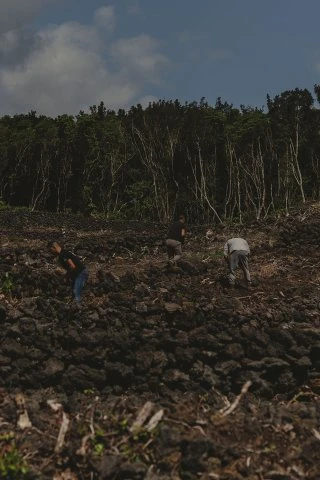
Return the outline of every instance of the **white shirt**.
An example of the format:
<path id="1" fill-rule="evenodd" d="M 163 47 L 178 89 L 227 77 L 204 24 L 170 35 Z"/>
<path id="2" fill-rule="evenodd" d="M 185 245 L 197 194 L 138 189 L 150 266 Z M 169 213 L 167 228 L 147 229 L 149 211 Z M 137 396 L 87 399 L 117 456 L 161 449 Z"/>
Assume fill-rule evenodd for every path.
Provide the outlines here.
<path id="1" fill-rule="evenodd" d="M 246 240 L 242 238 L 232 238 L 227 241 L 224 246 L 224 255 L 227 256 L 236 250 L 238 251 L 240 250 L 245 251 L 249 254 L 250 253 L 250 249 L 248 244 Z"/>

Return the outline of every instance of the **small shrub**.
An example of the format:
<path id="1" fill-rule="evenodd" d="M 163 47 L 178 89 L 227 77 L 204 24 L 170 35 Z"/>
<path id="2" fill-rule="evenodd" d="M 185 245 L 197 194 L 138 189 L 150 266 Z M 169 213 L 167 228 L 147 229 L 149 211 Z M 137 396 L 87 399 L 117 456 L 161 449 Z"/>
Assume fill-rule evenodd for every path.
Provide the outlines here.
<path id="1" fill-rule="evenodd" d="M 0 210 L 4 210 L 8 208 L 7 204 L 2 200 L 0 198 Z"/>
<path id="2" fill-rule="evenodd" d="M 13 286 L 13 282 L 11 277 L 9 273 L 7 272 L 6 272 L 3 279 L 0 290 L 4 293 L 11 293 Z"/>
<path id="3" fill-rule="evenodd" d="M 29 468 L 27 464 L 19 452 L 16 445 L 14 435 L 11 433 L 4 434 L 0 435 L 0 478 L 3 480 L 21 480 L 26 479 L 29 472 Z"/>

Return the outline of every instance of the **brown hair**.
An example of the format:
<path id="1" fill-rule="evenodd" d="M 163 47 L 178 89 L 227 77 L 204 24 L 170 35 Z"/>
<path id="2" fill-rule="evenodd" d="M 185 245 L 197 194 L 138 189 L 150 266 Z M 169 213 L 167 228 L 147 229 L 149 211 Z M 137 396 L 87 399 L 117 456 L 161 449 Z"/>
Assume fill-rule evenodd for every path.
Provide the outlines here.
<path id="1" fill-rule="evenodd" d="M 61 247 L 62 249 L 62 245 L 56 241 L 49 241 L 47 245 L 47 246 L 49 249 L 54 248 L 57 246 Z"/>

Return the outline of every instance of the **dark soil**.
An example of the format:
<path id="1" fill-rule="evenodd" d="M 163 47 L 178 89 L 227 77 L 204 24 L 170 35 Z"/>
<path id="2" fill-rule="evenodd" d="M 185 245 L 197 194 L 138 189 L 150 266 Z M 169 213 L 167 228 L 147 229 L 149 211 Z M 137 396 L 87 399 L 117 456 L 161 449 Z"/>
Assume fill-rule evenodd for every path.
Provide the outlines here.
<path id="1" fill-rule="evenodd" d="M 217 479 L 285 480 L 320 479 L 320 276 L 319 269 L 320 205 L 308 205 L 303 212 L 293 212 L 290 216 L 252 222 L 242 226 L 217 228 L 208 233 L 208 226 L 191 226 L 184 248 L 185 255 L 176 267 L 167 267 L 164 243 L 166 228 L 160 225 L 108 223 L 80 216 L 1 211 L 0 288 L 0 479 L 106 480 Z M 46 247 L 48 240 L 58 240 L 83 258 L 91 274 L 80 307 L 71 302 L 70 286 L 65 284 L 54 259 Z M 239 271 L 237 287 L 231 291 L 226 284 L 222 248 L 226 238 L 244 235 L 252 249 L 250 264 L 254 285 L 248 292 Z"/>

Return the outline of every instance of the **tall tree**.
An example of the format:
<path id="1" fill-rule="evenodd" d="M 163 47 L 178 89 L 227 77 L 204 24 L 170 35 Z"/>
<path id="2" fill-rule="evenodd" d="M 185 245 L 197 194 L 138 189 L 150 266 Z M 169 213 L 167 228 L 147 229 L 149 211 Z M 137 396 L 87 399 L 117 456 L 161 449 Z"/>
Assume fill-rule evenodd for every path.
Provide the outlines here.
<path id="1" fill-rule="evenodd" d="M 308 121 L 310 117 L 310 110 L 313 103 L 313 97 L 307 89 L 301 90 L 297 88 L 294 90 L 286 91 L 272 99 L 268 95 L 267 102 L 272 125 L 273 136 L 273 140 L 277 154 L 279 169 L 279 179 L 278 192 L 282 194 L 285 198 L 285 204 L 287 210 L 295 196 L 295 186 L 300 193 L 301 201 L 304 203 L 306 199 L 305 190 L 305 181 L 308 169 L 304 168 L 309 162 L 304 161 L 302 153 L 304 148 L 308 142 Z"/>

